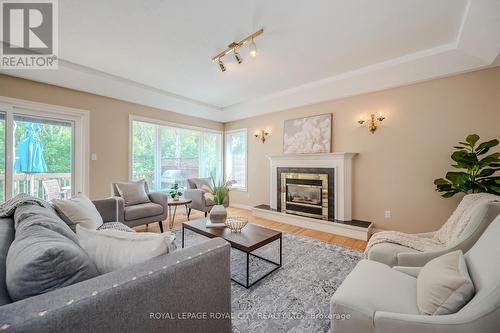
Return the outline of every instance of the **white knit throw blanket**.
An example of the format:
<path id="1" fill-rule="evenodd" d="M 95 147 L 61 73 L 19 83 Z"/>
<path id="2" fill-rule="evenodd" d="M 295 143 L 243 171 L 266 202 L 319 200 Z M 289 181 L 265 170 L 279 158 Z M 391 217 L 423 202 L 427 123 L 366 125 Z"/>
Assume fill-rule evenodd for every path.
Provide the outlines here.
<path id="1" fill-rule="evenodd" d="M 366 258 L 369 251 L 374 245 L 387 242 L 397 244 L 420 251 L 431 251 L 445 248 L 450 245 L 459 238 L 461 234 L 467 226 L 471 219 L 474 209 L 478 206 L 482 204 L 496 201 L 500 201 L 500 197 L 493 194 L 483 193 L 465 195 L 464 197 L 446 223 L 431 237 L 423 237 L 413 234 L 408 234 L 396 231 L 385 231 L 374 234 L 370 239 L 364 253 Z"/>

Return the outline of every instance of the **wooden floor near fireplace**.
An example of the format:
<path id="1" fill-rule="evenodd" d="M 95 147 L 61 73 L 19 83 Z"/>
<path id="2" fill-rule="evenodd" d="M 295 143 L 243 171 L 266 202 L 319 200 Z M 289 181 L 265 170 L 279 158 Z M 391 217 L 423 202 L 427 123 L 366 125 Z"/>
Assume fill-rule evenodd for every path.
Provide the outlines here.
<path id="1" fill-rule="evenodd" d="M 302 235 L 330 243 L 343 245 L 344 246 L 361 250 L 365 249 L 367 242 L 360 240 L 324 232 L 309 229 L 273 221 L 253 216 L 252 211 L 245 209 L 232 207 L 228 207 L 228 215 L 247 217 L 251 223 L 257 224 L 285 232 Z M 186 221 L 187 217 L 182 209 L 178 210 L 174 226 L 174 230 L 178 230 L 181 229 L 182 222 Z M 151 224 L 146 228 L 145 225 L 134 228 L 135 230 L 140 231 L 159 232 L 159 227 L 157 223 Z M 192 210 L 191 219 L 203 217 L 203 213 Z"/>

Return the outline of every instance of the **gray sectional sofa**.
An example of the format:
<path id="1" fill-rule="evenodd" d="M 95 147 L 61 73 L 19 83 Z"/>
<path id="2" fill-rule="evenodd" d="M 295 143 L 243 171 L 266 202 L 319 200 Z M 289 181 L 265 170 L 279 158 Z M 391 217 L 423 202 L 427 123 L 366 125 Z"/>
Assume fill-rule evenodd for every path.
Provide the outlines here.
<path id="1" fill-rule="evenodd" d="M 231 308 L 229 259 L 230 255 L 230 245 L 222 239 L 213 239 L 201 244 L 176 251 L 124 269 L 101 275 L 42 294 L 16 301 L 10 299 L 6 281 L 6 260 L 9 249 L 15 238 L 14 218 L 0 218 L 0 330 L 9 332 L 231 332 L 230 312 Z M 115 222 L 118 218 L 117 203 L 115 199 L 93 201 L 105 222 Z"/>

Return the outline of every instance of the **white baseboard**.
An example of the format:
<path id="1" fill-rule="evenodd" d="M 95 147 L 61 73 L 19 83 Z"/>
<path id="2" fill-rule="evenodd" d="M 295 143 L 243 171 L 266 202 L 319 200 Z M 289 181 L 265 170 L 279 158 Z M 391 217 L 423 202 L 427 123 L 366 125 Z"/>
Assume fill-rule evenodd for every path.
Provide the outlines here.
<path id="1" fill-rule="evenodd" d="M 253 208 L 252 206 L 248 205 L 235 203 L 231 203 L 230 206 L 231 207 L 243 209 L 248 210 L 252 210 Z"/>
<path id="2" fill-rule="evenodd" d="M 259 217 L 283 223 L 320 231 L 366 241 L 368 240 L 372 232 L 373 223 L 367 228 L 357 227 L 336 222 L 326 221 L 305 217 L 269 210 L 252 207 L 253 215 Z"/>

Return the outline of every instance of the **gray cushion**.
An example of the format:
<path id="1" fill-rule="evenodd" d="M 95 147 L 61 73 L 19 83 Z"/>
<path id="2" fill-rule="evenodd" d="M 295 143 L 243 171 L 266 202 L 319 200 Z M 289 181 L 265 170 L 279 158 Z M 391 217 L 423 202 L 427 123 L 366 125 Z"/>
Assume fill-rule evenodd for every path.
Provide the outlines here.
<path id="1" fill-rule="evenodd" d="M 6 275 L 6 264 L 7 254 L 10 246 L 14 239 L 15 230 L 14 227 L 14 222 L 12 218 L 0 218 L 0 306 L 12 302 L 8 293 L 5 279 Z"/>
<path id="2" fill-rule="evenodd" d="M 134 205 L 150 202 L 146 189 L 145 181 L 136 181 L 138 182 L 122 183 L 116 183 L 116 187 L 120 195 L 125 201 L 125 206 L 129 206 Z"/>
<path id="3" fill-rule="evenodd" d="M 65 221 L 74 233 L 76 229 L 76 224 L 79 224 L 83 227 L 92 229 L 96 229 L 103 224 L 103 219 L 92 201 L 83 194 L 79 194 L 72 198 L 64 200 L 59 199 L 55 199 L 51 202 L 60 217 Z"/>
<path id="4" fill-rule="evenodd" d="M 91 278 L 99 274 L 95 266 L 84 251 L 78 244 L 76 236 L 71 230 L 52 210 L 36 206 L 25 205 L 17 209 L 14 217 L 17 224 L 15 238 L 8 251 L 6 269 L 6 284 L 11 299 L 15 301 L 57 289 Z"/>
<path id="5" fill-rule="evenodd" d="M 132 206 L 125 207 L 125 220 L 129 221 L 152 216 L 161 215 L 163 212 L 163 208 L 161 205 L 154 203 L 143 203 L 145 204 L 140 204 Z"/>
<path id="6" fill-rule="evenodd" d="M 422 313 L 430 315 L 443 315 L 455 313 L 463 307 L 474 295 L 475 289 L 472 281 L 469 275 L 464 257 L 462 251 L 454 251 L 429 261 L 421 270 L 417 279 L 417 303 L 419 308 Z"/>
<path id="7" fill-rule="evenodd" d="M 17 208 L 14 214 L 14 218 L 16 231 L 16 236 L 23 232 L 24 228 L 28 228 L 32 225 L 39 225 L 58 233 L 78 244 L 78 239 L 76 235 L 64 221 L 59 216 L 54 209 L 41 207 L 36 205 L 26 204 Z"/>

